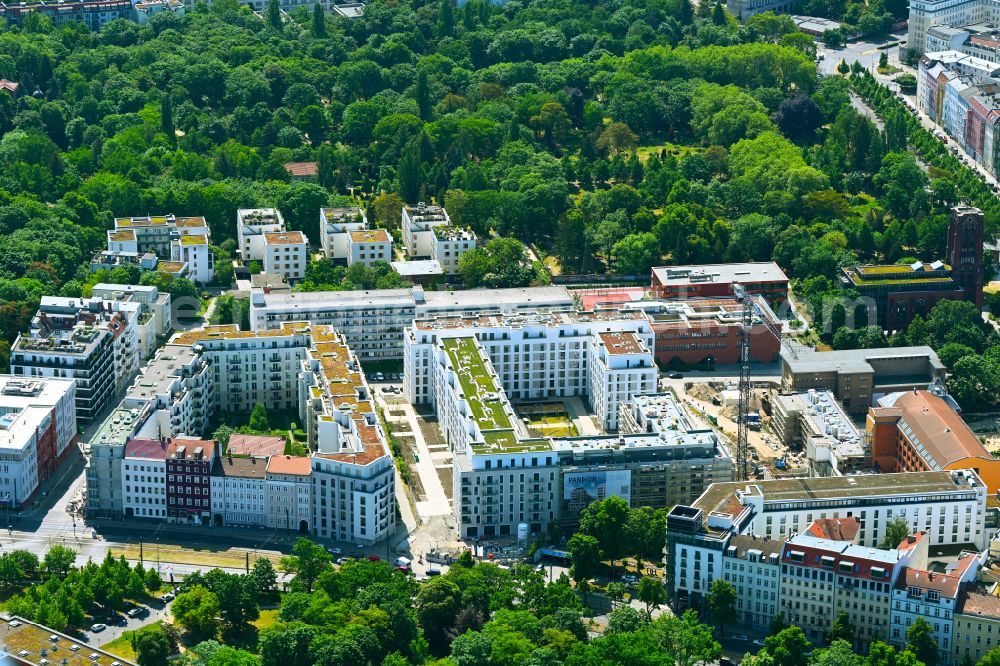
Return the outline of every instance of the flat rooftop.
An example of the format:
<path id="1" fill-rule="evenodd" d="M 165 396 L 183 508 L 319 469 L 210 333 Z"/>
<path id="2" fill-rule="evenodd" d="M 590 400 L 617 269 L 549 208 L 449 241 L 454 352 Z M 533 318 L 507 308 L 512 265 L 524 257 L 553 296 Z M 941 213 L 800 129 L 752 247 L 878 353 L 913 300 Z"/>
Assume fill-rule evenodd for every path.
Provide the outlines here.
<path id="1" fill-rule="evenodd" d="M 859 287 L 866 286 L 892 285 L 933 282 L 938 283 L 952 282 L 950 266 L 939 260 L 931 263 L 923 262 L 916 262 L 912 264 L 890 265 L 868 265 L 843 268 L 843 274 L 849 283 Z"/>
<path id="2" fill-rule="evenodd" d="M 321 215 L 325 221 L 332 223 L 364 223 L 364 218 L 362 209 L 358 207 L 340 207 L 338 208 L 321 208 Z"/>
<path id="3" fill-rule="evenodd" d="M 175 261 L 158 261 L 156 265 L 156 269 L 161 272 L 176 274 L 182 273 L 187 267 L 187 262 Z"/>
<path id="4" fill-rule="evenodd" d="M 863 438 L 852 421 L 843 410 L 830 390 L 810 390 L 788 394 L 780 394 L 775 398 L 776 402 L 781 403 L 787 411 L 800 413 L 810 423 L 810 436 L 823 438 L 827 440 L 839 458 L 864 456 Z"/>
<path id="5" fill-rule="evenodd" d="M 349 236 L 352 243 L 386 243 L 391 242 L 391 237 L 387 231 L 383 229 L 375 229 L 371 230 L 358 230 L 349 232 Z"/>
<path id="6" fill-rule="evenodd" d="M 284 232 L 268 232 L 264 234 L 266 244 L 271 245 L 303 245 L 307 243 L 305 236 L 301 231 L 286 231 Z"/>
<path id="7" fill-rule="evenodd" d="M 644 346 L 634 333 L 630 332 L 604 332 L 598 334 L 601 340 L 608 353 L 614 355 L 640 354 L 646 351 Z"/>
<path id="8" fill-rule="evenodd" d="M 414 260 L 412 261 L 395 261 L 391 262 L 391 266 L 395 272 L 404 277 L 415 277 L 443 275 L 444 272 L 439 261 L 435 260 Z"/>
<path id="9" fill-rule="evenodd" d="M 74 380 L 57 378 L 30 378 L 8 375 L 0 375 L 0 449 L 20 451 L 43 425 L 48 419 L 53 407 L 70 392 L 75 388 Z"/>
<path id="10" fill-rule="evenodd" d="M 245 226 L 264 226 L 283 225 L 284 221 L 279 211 L 274 208 L 255 208 L 251 209 L 239 209 L 237 212 L 237 219 Z"/>
<path id="11" fill-rule="evenodd" d="M 208 237 L 200 234 L 190 234 L 186 235 L 180 236 L 179 241 L 180 245 L 185 246 L 208 245 Z"/>
<path id="12" fill-rule="evenodd" d="M 915 472 L 911 473 L 875 474 L 835 477 L 825 477 L 743 482 L 729 482 L 712 484 L 695 502 L 694 506 L 703 510 L 707 514 L 714 511 L 731 512 L 738 492 L 748 492 L 752 496 L 763 496 L 765 509 L 768 503 L 778 503 L 796 501 L 848 500 L 865 497 L 898 496 L 969 491 L 973 488 L 966 482 L 964 477 L 953 478 L 951 472 Z"/>
<path id="13" fill-rule="evenodd" d="M 477 340 L 472 337 L 446 338 L 441 344 L 449 359 L 451 367 L 455 371 L 459 384 L 478 427 L 482 431 L 486 446 L 492 449 L 511 450 L 521 446 L 513 429 L 513 423 L 510 416 L 511 406 L 498 380 L 491 371 L 491 364 L 484 354 Z"/>
<path id="14" fill-rule="evenodd" d="M 119 407 L 114 410 L 105 420 L 89 442 L 93 445 L 102 445 L 121 446 L 125 445 L 142 418 L 147 408 L 145 404 L 141 407 L 125 407 L 123 402 Z"/>
<path id="15" fill-rule="evenodd" d="M 69 636 L 20 618 L 13 618 L 9 620 L 0 621 L 0 643 L 17 662 L 34 665 L 41 664 L 43 658 L 51 665 L 80 666 L 111 666 L 115 664 L 122 666 L 135 666 L 134 662 L 78 641 Z M 44 649 L 46 657 L 40 656 Z M 27 653 L 21 657 L 22 650 Z M 74 646 L 79 649 L 73 651 Z"/>
<path id="16" fill-rule="evenodd" d="M 414 327 L 420 330 L 440 330 L 503 327 L 524 328 L 541 327 L 552 328 L 564 325 L 572 325 L 582 323 L 641 320 L 646 318 L 640 310 L 616 310 L 608 309 L 595 312 L 589 312 L 570 310 L 560 310 L 547 312 L 505 315 L 501 314 L 458 316 L 443 316 L 414 319 Z"/>
<path id="17" fill-rule="evenodd" d="M 136 235 L 134 229 L 125 229 L 121 230 L 108 232 L 108 240 L 114 242 L 127 242 L 136 240 Z"/>
<path id="18" fill-rule="evenodd" d="M 775 262 L 749 262 L 662 267 L 653 267 L 652 272 L 657 282 L 665 286 L 677 286 L 708 283 L 730 284 L 734 282 L 787 282 L 788 278 Z"/>
<path id="19" fill-rule="evenodd" d="M 783 353 L 782 358 L 783 362 L 793 374 L 805 373 L 854 372 L 870 372 L 874 371 L 870 361 L 910 358 L 926 358 L 931 368 L 943 371 L 945 367 L 931 347 L 927 346 L 911 346 L 907 347 L 826 351 L 802 350 L 797 352 L 797 359 Z"/>
<path id="20" fill-rule="evenodd" d="M 148 362 L 126 393 L 128 397 L 149 400 L 161 395 L 172 392 L 175 383 L 178 379 L 177 372 L 178 368 L 185 367 L 197 360 L 198 354 L 189 346 L 174 344 L 168 344 L 161 348 L 154 358 Z"/>
<path id="21" fill-rule="evenodd" d="M 256 295 L 258 300 L 263 297 L 264 304 L 255 307 L 282 309 L 309 308 L 314 311 L 330 311 L 362 307 L 381 308 L 398 308 L 413 307 L 423 314 L 459 309 L 494 311 L 508 305 L 522 305 L 526 308 L 530 307 L 553 308 L 573 308 L 573 301 L 565 287 L 548 286 L 492 290 L 480 289 L 453 291 L 426 291 L 415 288 L 345 291 L 276 293 Z"/>

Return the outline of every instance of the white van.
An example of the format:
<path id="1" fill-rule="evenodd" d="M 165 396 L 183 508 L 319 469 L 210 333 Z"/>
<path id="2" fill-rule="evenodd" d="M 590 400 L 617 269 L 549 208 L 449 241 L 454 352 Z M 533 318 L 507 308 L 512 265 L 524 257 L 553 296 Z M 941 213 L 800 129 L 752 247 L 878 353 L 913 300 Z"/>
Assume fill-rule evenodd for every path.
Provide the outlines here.
<path id="1" fill-rule="evenodd" d="M 411 563 L 411 560 L 405 557 L 400 557 L 395 560 L 395 565 L 398 567 L 410 567 Z"/>

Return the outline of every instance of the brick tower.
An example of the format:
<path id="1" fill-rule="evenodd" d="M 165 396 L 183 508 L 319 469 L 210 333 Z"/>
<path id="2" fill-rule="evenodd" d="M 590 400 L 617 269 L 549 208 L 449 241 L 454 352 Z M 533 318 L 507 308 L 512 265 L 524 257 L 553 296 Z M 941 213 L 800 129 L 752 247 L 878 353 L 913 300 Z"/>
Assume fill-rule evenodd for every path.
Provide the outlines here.
<path id="1" fill-rule="evenodd" d="M 952 278 L 965 290 L 965 300 L 974 302 L 977 307 L 982 309 L 984 217 L 982 211 L 974 207 L 960 205 L 952 208 L 948 239 L 947 260 L 952 268 Z"/>

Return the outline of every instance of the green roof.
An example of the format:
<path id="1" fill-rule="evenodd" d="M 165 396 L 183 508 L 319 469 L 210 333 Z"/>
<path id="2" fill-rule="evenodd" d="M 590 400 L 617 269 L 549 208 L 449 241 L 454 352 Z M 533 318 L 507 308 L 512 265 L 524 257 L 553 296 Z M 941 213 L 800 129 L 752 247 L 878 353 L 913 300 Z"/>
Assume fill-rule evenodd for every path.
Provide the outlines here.
<path id="1" fill-rule="evenodd" d="M 507 410 L 509 404 L 498 380 L 491 372 L 490 363 L 483 355 L 478 342 L 474 337 L 447 338 L 442 342 L 477 425 L 483 436 L 485 447 L 511 452 L 519 452 L 549 449 L 547 440 L 519 440 L 513 428 L 513 424 Z"/>

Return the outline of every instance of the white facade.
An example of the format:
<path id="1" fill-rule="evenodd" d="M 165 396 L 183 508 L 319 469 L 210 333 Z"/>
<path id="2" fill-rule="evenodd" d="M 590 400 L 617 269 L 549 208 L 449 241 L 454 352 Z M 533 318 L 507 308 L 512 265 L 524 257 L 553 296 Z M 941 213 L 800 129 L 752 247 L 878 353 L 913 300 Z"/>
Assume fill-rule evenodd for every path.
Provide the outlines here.
<path id="1" fill-rule="evenodd" d="M 735 534 L 729 541 L 722 554 L 721 563 L 722 578 L 732 584 L 737 594 L 736 610 L 738 623 L 754 626 L 768 626 L 780 611 L 781 550 L 784 542 L 759 539 Z"/>
<path id="2" fill-rule="evenodd" d="M 171 261 L 187 264 L 186 277 L 200 284 L 210 283 L 214 278 L 214 253 L 209 249 L 209 236 L 198 234 L 184 234 L 171 240 Z"/>
<path id="3" fill-rule="evenodd" d="M 292 457 L 276 456 L 271 459 L 265 482 L 267 518 L 267 526 L 274 529 L 299 530 L 301 525 L 305 523 L 307 532 L 311 519 L 311 486 L 308 459 L 305 459 L 305 472 L 269 471 L 279 459 Z"/>
<path id="4" fill-rule="evenodd" d="M 264 272 L 283 276 L 290 284 L 294 284 L 303 279 L 309 262 L 308 241 L 304 234 L 299 231 L 290 231 L 281 233 L 269 232 L 264 234 L 264 251 L 263 264 Z"/>
<path id="5" fill-rule="evenodd" d="M 348 265 L 360 264 L 368 266 L 377 261 L 391 262 L 393 258 L 391 237 L 388 232 L 382 229 L 353 231 L 348 234 L 348 250 L 347 257 Z"/>
<path id="6" fill-rule="evenodd" d="M 265 233 L 283 233 L 286 229 L 284 220 L 279 210 L 272 208 L 262 208 L 258 209 L 237 209 L 237 234 L 239 251 L 244 262 L 257 261 L 263 261 L 265 253 Z"/>
<path id="7" fill-rule="evenodd" d="M 652 332 L 643 332 L 642 337 L 636 332 L 600 333 L 592 337 L 588 351 L 590 371 L 590 401 L 595 413 L 606 430 L 615 432 L 618 428 L 618 405 L 635 395 L 654 393 L 657 388 L 658 371 L 652 355 Z"/>
<path id="8" fill-rule="evenodd" d="M 172 328 L 171 294 L 161 293 L 156 286 L 99 283 L 92 288 L 91 297 L 103 300 L 126 301 L 138 303 L 140 308 L 137 324 L 140 355 L 140 361 L 150 358 L 156 349 L 158 338 L 168 335 Z"/>
<path id="9" fill-rule="evenodd" d="M 26 502 L 35 492 L 40 482 L 51 475 L 77 436 L 77 423 L 75 409 L 76 386 L 71 379 L 26 379 L 9 375 L 0 375 L 0 506 L 16 507 Z"/>
<path id="10" fill-rule="evenodd" d="M 465 253 L 477 247 L 477 235 L 469 229 L 461 229 L 449 226 L 438 226 L 433 229 L 434 235 L 431 258 L 439 263 L 445 275 L 453 275 L 458 273 L 460 260 Z"/>
<path id="11" fill-rule="evenodd" d="M 324 257 L 328 259 L 345 260 L 349 257 L 349 244 L 350 232 L 361 231 L 368 229 L 368 221 L 364 210 L 359 207 L 349 207 L 347 208 L 324 208 L 320 210 L 321 245 Z"/>
<path id="12" fill-rule="evenodd" d="M 415 206 L 404 206 L 402 210 L 401 224 L 403 244 L 409 259 L 424 258 L 432 258 L 436 239 L 435 231 L 437 227 L 449 226 L 451 222 L 446 211 L 443 207 L 421 203 Z"/>
<path id="13" fill-rule="evenodd" d="M 128 517 L 160 519 L 165 520 L 167 516 L 166 501 L 166 462 L 164 445 L 163 457 L 149 457 L 133 455 L 127 450 L 122 462 L 122 493 L 124 514 Z"/>
<path id="14" fill-rule="evenodd" d="M 1000 5 L 994 0 L 915 0 L 910 5 L 908 23 L 907 46 L 918 53 L 923 53 L 927 50 L 925 45 L 927 32 L 932 26 L 941 25 L 955 27 L 965 25 L 984 23 L 997 23 L 1000 18 Z"/>
<path id="15" fill-rule="evenodd" d="M 301 321 L 334 327 L 343 335 L 354 353 L 364 360 L 402 359 L 404 331 L 418 318 L 440 315 L 507 314 L 530 311 L 536 312 L 574 307 L 573 299 L 564 287 L 545 287 L 531 288 L 426 292 L 419 286 L 407 289 L 356 291 L 268 293 L 261 289 L 251 290 L 251 326 L 254 332 L 279 328 L 283 323 Z"/>
<path id="16" fill-rule="evenodd" d="M 267 511 L 266 504 L 267 496 L 266 467 L 268 462 L 266 458 L 237 458 L 221 456 L 215 460 L 211 482 L 211 503 L 214 526 L 265 526 L 267 522 Z"/>

